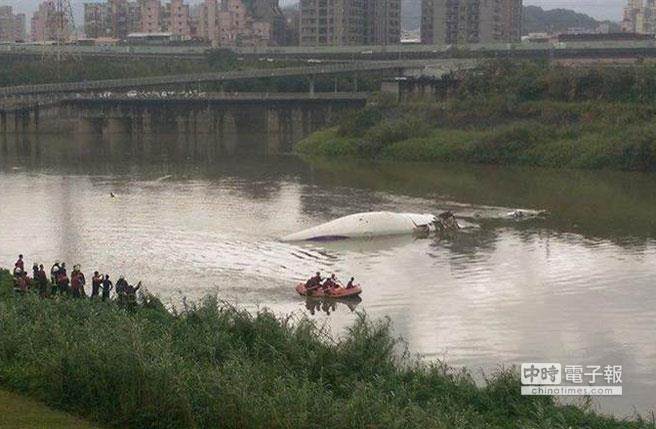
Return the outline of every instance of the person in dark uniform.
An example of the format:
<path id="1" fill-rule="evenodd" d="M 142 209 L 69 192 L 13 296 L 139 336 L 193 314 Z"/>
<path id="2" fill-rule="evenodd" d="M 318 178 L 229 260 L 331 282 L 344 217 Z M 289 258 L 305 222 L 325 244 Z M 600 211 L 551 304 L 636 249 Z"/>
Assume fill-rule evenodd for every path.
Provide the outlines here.
<path id="1" fill-rule="evenodd" d="M 39 266 L 34 278 L 35 281 L 39 289 L 39 293 L 41 297 L 46 297 L 48 293 L 47 288 L 48 284 L 47 277 L 43 264 L 39 265 Z"/>
<path id="2" fill-rule="evenodd" d="M 321 273 L 317 272 L 315 276 L 309 279 L 306 283 L 306 289 L 307 291 L 311 291 L 319 289 L 321 286 L 322 279 L 321 277 Z"/>
<path id="3" fill-rule="evenodd" d="M 102 283 L 102 289 L 103 287 L 102 296 L 102 300 L 105 301 L 109 300 L 110 297 L 110 293 L 113 287 L 113 283 L 110 281 L 110 277 L 109 275 L 105 275 L 105 277 Z"/>

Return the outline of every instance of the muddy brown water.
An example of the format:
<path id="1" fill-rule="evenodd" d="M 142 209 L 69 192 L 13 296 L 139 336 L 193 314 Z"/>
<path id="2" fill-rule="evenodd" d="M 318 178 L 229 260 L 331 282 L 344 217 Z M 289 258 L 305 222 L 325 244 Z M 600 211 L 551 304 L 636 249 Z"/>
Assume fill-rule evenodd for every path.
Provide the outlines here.
<path id="1" fill-rule="evenodd" d="M 147 161 L 127 155 L 93 158 L 72 148 L 53 156 L 47 152 L 26 158 L 5 153 L 0 155 L 0 265 L 9 266 L 21 251 L 32 261 L 50 264 L 56 259 L 79 264 L 87 271 L 98 270 L 143 281 L 147 289 L 173 304 L 211 294 L 249 308 L 268 307 L 279 313 L 309 314 L 339 333 L 352 322 L 358 309 L 374 317 L 390 317 L 395 334 L 406 339 L 410 350 L 426 359 L 442 359 L 453 366 L 466 366 L 476 374 L 526 362 L 556 362 L 579 365 L 622 365 L 624 396 L 594 401 L 598 409 L 622 417 L 656 408 L 656 174 L 568 171 L 481 166 L 312 162 L 290 157 L 264 158 L 257 156 L 212 160 L 190 158 Z M 279 237 L 355 212 L 381 210 L 436 213 L 452 209 L 466 228 L 452 239 L 388 237 L 330 243 L 281 243 Z M 318 269 L 345 279 L 353 274 L 365 289 L 361 304 L 310 304 L 296 295 L 293 286 Z M 512 220 L 506 215 L 514 209 L 549 210 L 546 219 Z"/>

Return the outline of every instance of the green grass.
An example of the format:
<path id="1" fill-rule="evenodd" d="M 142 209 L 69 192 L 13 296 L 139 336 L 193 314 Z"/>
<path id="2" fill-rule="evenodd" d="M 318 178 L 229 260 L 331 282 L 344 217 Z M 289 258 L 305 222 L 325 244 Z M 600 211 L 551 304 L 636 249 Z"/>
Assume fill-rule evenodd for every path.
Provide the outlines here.
<path id="1" fill-rule="evenodd" d="M 0 428 L 25 429 L 45 428 L 52 429 L 91 429 L 99 427 L 60 411 L 56 411 L 28 398 L 8 392 L 0 390 Z"/>
<path id="2" fill-rule="evenodd" d="M 332 338 L 306 318 L 284 318 L 263 310 L 253 315 L 212 299 L 176 312 L 167 312 L 153 300 L 151 304 L 126 311 L 111 303 L 61 299 L 40 299 L 34 295 L 14 296 L 9 290 L 11 279 L 5 270 L 0 275 L 0 383 L 3 388 L 28 395 L 56 408 L 111 426 L 126 428 L 261 428 L 571 428 L 654 428 L 643 420 L 617 421 L 574 406 L 559 406 L 549 397 L 521 397 L 516 371 L 503 369 L 490 376 L 485 386 L 477 386 L 466 371 L 454 370 L 441 363 L 423 364 L 410 359 L 391 335 L 388 321 L 373 321 L 362 315 L 343 337 Z"/>

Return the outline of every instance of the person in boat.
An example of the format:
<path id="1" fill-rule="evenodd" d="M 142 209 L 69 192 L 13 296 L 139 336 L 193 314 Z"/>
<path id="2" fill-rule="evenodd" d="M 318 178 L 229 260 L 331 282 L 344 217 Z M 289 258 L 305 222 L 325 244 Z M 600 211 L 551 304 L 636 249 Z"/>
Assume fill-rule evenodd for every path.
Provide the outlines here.
<path id="1" fill-rule="evenodd" d="M 101 275 L 100 275 L 98 271 L 95 271 L 93 276 L 92 279 L 92 290 L 91 297 L 94 298 L 99 296 L 101 286 L 102 286 L 103 279 Z"/>
<path id="2" fill-rule="evenodd" d="M 23 256 L 21 253 L 18 257 L 18 259 L 15 263 L 14 269 L 15 271 L 18 267 L 21 271 L 21 273 L 25 271 Z"/>
<path id="3" fill-rule="evenodd" d="M 331 291 L 335 289 L 339 288 L 339 284 L 335 274 L 332 274 L 330 278 L 326 279 L 325 283 L 324 281 L 323 287 L 324 291 Z"/>
<path id="4" fill-rule="evenodd" d="M 102 289 L 103 287 L 102 296 L 102 300 L 104 301 L 109 300 L 110 296 L 110 293 L 113 287 L 113 283 L 110 281 L 110 277 L 109 275 L 105 275 L 105 277 L 102 283 Z"/>
<path id="5" fill-rule="evenodd" d="M 313 291 L 318 289 L 321 287 L 322 283 L 321 273 L 317 271 L 315 276 L 310 278 L 306 283 L 306 290 L 309 291 Z"/>
<path id="6" fill-rule="evenodd" d="M 354 277 L 351 277 L 351 278 L 347 284 L 346 289 L 352 289 L 356 287 L 354 283 Z"/>

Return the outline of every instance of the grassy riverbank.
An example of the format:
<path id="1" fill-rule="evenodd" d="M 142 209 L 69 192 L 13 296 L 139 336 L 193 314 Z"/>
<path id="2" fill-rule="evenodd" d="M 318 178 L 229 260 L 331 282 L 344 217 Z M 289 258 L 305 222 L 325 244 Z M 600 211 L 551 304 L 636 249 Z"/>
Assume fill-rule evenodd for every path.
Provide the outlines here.
<path id="1" fill-rule="evenodd" d="M 640 421 L 620 422 L 571 406 L 557 406 L 551 398 L 520 396 L 518 379 L 513 371 L 502 371 L 492 376 L 484 387 L 476 386 L 469 375 L 440 365 L 422 365 L 398 357 L 398 344 L 391 338 L 388 324 L 361 318 L 341 340 L 331 339 L 310 321 L 281 318 L 264 311 L 252 315 L 210 299 L 199 305 L 172 314 L 156 304 L 128 311 L 111 304 L 84 300 L 42 300 L 35 296 L 13 296 L 9 274 L 0 271 L 0 386 L 26 394 L 57 408 L 112 426 L 140 428 L 237 427 L 267 427 L 492 428 L 643 428 L 655 426 Z"/>
<path id="2" fill-rule="evenodd" d="M 644 171 L 656 170 L 656 103 L 656 69 L 652 65 L 618 69 L 610 68 L 578 70 L 555 68 L 533 64 L 513 65 L 502 63 L 492 63 L 478 70 L 468 72 L 461 80 L 446 82 L 448 96 L 440 100 L 417 100 L 400 103 L 381 97 L 373 100 L 368 107 L 346 118 L 336 127 L 317 132 L 300 143 L 297 149 L 302 155 L 412 161 L 451 161 L 492 164 L 582 168 L 601 168 Z"/>

